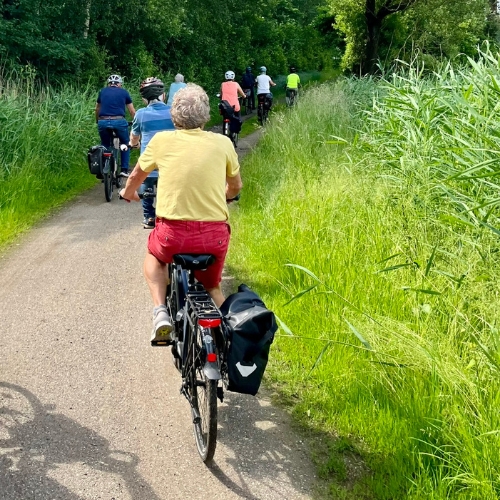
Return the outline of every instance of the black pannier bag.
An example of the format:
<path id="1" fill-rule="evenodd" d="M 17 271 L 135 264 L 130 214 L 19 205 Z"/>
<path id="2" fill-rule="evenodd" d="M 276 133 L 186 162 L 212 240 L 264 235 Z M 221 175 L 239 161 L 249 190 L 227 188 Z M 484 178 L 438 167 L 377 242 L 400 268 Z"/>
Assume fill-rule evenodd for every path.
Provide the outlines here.
<path id="1" fill-rule="evenodd" d="M 220 113 L 224 118 L 228 117 L 226 118 L 232 119 L 234 116 L 234 108 L 230 105 L 228 101 L 224 100 L 220 101 L 219 106 Z"/>
<path id="2" fill-rule="evenodd" d="M 220 307 L 228 337 L 229 343 L 227 362 L 228 366 L 228 377 L 229 381 L 227 389 L 234 392 L 255 395 L 258 391 L 267 365 L 270 347 L 273 341 L 277 326 L 274 313 L 267 308 L 261 298 L 247 286 L 243 284 L 238 287 L 238 292 L 229 296 Z"/>
<path id="3" fill-rule="evenodd" d="M 100 145 L 96 145 L 89 148 L 87 156 L 89 169 L 91 174 L 96 175 L 97 178 L 102 179 L 103 175 L 104 159 L 103 154 L 106 150 L 105 146 Z"/>
<path id="4" fill-rule="evenodd" d="M 242 121 L 239 117 L 235 116 L 233 116 L 233 117 L 230 121 L 230 130 L 232 133 L 236 133 L 239 134 L 241 130 L 242 126 Z"/>

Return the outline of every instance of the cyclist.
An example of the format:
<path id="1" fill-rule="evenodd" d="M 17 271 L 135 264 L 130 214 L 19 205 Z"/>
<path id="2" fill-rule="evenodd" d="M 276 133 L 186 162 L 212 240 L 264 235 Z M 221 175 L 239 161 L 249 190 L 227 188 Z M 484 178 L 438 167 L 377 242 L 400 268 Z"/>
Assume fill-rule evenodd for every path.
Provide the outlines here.
<path id="1" fill-rule="evenodd" d="M 113 74 L 107 80 L 107 87 L 101 89 L 98 95 L 95 110 L 96 121 L 102 145 L 108 148 L 111 146 L 112 138 L 106 129 L 109 127 L 115 129 L 122 144 L 127 144 L 129 139 L 128 134 L 128 123 L 125 119 L 126 108 L 133 119 L 135 115 L 135 111 L 130 94 L 122 86 L 123 80 L 119 75 Z M 126 177 L 128 175 L 130 150 L 121 151 L 121 175 Z"/>
<path id="2" fill-rule="evenodd" d="M 163 82 L 155 77 L 149 77 L 140 83 L 140 93 L 143 100 L 147 107 L 137 110 L 134 118 L 130 135 L 130 145 L 133 147 L 138 145 L 141 138 L 141 154 L 143 153 L 152 137 L 159 131 L 175 130 L 171 117 L 169 108 L 165 103 L 165 87 Z M 146 230 L 154 228 L 156 216 L 153 198 L 144 198 L 142 201 L 143 213 L 144 217 L 143 226 Z M 143 184 L 144 190 L 153 188 L 157 184 L 158 176 L 158 171 L 154 169 L 145 180 Z"/>
<path id="3" fill-rule="evenodd" d="M 172 120 L 177 130 L 170 132 L 159 132 L 152 138 L 119 195 L 128 200 L 140 201 L 136 191 L 151 170 L 158 168 L 159 176 L 156 202 L 157 219 L 156 224 L 148 239 L 148 250 L 144 263 L 144 273 L 154 304 L 152 341 L 168 340 L 173 325 L 165 304 L 166 286 L 166 263 L 170 263 L 174 254 L 179 253 L 213 254 L 217 260 L 206 271 L 195 271 L 195 276 L 205 287 L 218 307 L 224 300 L 220 284 L 230 236 L 230 229 L 227 221 L 229 216 L 226 200 L 236 197 L 242 186 L 238 158 L 231 142 L 227 137 L 202 130 L 210 118 L 209 97 L 200 86 L 190 83 L 176 93 L 171 109 Z"/>
<path id="4" fill-rule="evenodd" d="M 234 111 L 234 115 L 239 118 L 240 116 L 240 105 L 239 101 L 238 96 L 245 98 L 246 96 L 241 87 L 238 83 L 234 81 L 235 77 L 235 73 L 229 70 L 225 73 L 225 77 L 226 81 L 221 84 L 221 88 L 220 92 L 221 96 L 221 100 L 225 100 L 233 107 Z"/>
<path id="5" fill-rule="evenodd" d="M 169 90 L 167 104 L 168 106 L 172 106 L 173 98 L 176 92 L 187 85 L 184 82 L 184 76 L 181 74 L 177 74 L 174 78 L 174 83 L 171 84 Z"/>
<path id="6" fill-rule="evenodd" d="M 255 79 L 254 75 L 252 73 L 252 69 L 249 65 L 246 69 L 245 73 L 242 78 L 241 86 L 245 92 L 250 91 L 250 98 L 249 102 L 250 106 L 249 106 L 251 110 L 255 110 L 255 91 L 254 87 Z"/>
<path id="7" fill-rule="evenodd" d="M 297 96 L 299 87 L 301 86 L 300 82 L 300 78 L 296 71 L 296 67 L 290 66 L 290 73 L 287 77 L 286 84 L 286 94 L 287 102 L 291 102 L 291 99 L 295 99 Z"/>
<path id="8" fill-rule="evenodd" d="M 260 75 L 257 76 L 255 80 L 255 84 L 257 87 L 257 96 L 258 102 L 267 101 L 268 110 L 272 105 L 273 96 L 270 91 L 270 87 L 276 85 L 272 80 L 267 74 L 267 68 L 263 65 L 260 69 Z"/>

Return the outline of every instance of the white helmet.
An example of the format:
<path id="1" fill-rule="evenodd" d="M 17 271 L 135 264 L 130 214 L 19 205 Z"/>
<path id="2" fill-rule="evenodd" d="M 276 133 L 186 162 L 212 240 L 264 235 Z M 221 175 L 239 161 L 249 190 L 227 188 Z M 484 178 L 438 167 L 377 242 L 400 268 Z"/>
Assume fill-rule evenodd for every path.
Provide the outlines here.
<path id="1" fill-rule="evenodd" d="M 235 73 L 232 71 L 227 71 L 225 74 L 225 78 L 228 80 L 234 80 L 235 76 Z"/>
<path id="2" fill-rule="evenodd" d="M 267 72 L 267 68 L 265 66 L 261 66 L 263 67 L 260 67 L 260 71 L 261 73 L 265 73 Z"/>
<path id="3" fill-rule="evenodd" d="M 112 84 L 116 85 L 117 84 L 121 84 L 123 81 L 121 77 L 118 75 L 114 74 L 110 76 L 109 75 L 108 81 L 107 79 L 108 84 Z"/>

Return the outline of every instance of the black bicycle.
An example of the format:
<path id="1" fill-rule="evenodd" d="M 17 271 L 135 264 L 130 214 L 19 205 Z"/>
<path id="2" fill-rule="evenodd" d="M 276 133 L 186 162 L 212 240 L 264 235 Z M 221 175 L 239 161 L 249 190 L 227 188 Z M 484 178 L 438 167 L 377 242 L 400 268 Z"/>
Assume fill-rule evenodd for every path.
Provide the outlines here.
<path id="1" fill-rule="evenodd" d="M 288 88 L 287 86 L 286 91 L 286 103 L 287 107 L 291 107 L 295 105 L 298 95 L 298 89 L 294 88 Z"/>
<path id="2" fill-rule="evenodd" d="M 240 98 L 241 100 L 241 106 L 242 112 L 246 115 L 250 114 L 252 110 L 251 101 L 251 90 L 249 89 L 243 89 L 245 96 L 244 98 Z"/>
<path id="3" fill-rule="evenodd" d="M 182 376 L 181 392 L 190 403 L 196 444 L 201 459 L 207 464 L 212 460 L 216 449 L 217 433 L 217 397 L 223 402 L 223 386 L 227 378 L 226 354 L 227 350 L 226 334 L 221 314 L 206 290 L 194 277 L 194 271 L 205 269 L 215 261 L 215 257 L 211 255 L 177 254 L 173 256 L 173 263 L 169 265 L 169 275 L 170 281 L 167 288 L 166 304 L 173 322 L 173 330 L 169 341 L 151 341 L 154 346 L 171 346 L 175 366 Z"/>
<path id="4" fill-rule="evenodd" d="M 258 121 L 260 125 L 264 126 L 268 119 L 268 115 L 270 107 L 272 101 L 268 96 L 268 94 L 258 94 L 257 99 L 258 97 L 258 106 L 257 111 Z"/>
<path id="5" fill-rule="evenodd" d="M 109 202 L 112 200 L 114 186 L 118 189 L 122 188 L 121 163 L 121 148 L 123 147 L 128 148 L 129 146 L 124 144 L 120 144 L 120 140 L 117 131 L 111 127 L 107 127 L 106 129 L 108 133 L 112 138 L 110 147 L 106 148 L 106 150 L 103 154 L 104 158 L 103 177 L 104 188 L 106 201 Z"/>
<path id="6" fill-rule="evenodd" d="M 225 100 L 221 100 L 219 103 L 219 111 L 223 119 L 222 126 L 222 134 L 228 137 L 232 141 L 235 148 L 237 147 L 239 137 L 238 133 L 231 130 L 232 126 L 232 121 L 241 120 L 235 116 L 234 108 Z M 216 96 L 220 98 L 220 94 Z"/>

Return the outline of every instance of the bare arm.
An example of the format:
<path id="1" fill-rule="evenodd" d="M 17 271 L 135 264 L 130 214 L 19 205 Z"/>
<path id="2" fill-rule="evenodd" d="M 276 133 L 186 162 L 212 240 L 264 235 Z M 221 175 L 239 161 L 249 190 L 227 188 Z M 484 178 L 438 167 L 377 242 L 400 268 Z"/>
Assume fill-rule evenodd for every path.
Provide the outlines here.
<path id="1" fill-rule="evenodd" d="M 243 186 L 240 174 L 239 172 L 236 176 L 232 177 L 226 177 L 226 199 L 231 199 L 237 196 Z"/>
<path id="2" fill-rule="evenodd" d="M 238 83 L 237 91 L 240 96 L 244 98 L 246 97 L 246 95 L 239 84 Z"/>
<path id="3" fill-rule="evenodd" d="M 137 163 L 132 173 L 129 176 L 125 188 L 120 191 L 120 196 L 125 199 L 129 201 L 140 201 L 137 191 L 141 185 L 148 176 L 150 172 L 144 172 L 140 167 L 139 163 Z"/>
<path id="4" fill-rule="evenodd" d="M 132 147 L 134 147 L 138 145 L 140 141 L 140 135 L 135 135 L 131 133 L 130 136 L 129 142 Z"/>
<path id="5" fill-rule="evenodd" d="M 126 106 L 133 120 L 134 116 L 135 118 L 135 113 L 136 113 L 135 109 L 133 105 L 133 103 L 129 103 L 131 104 L 127 104 Z"/>
<path id="6" fill-rule="evenodd" d="M 270 77 L 269 82 L 271 86 L 275 86 L 276 85 L 272 80 Z"/>

